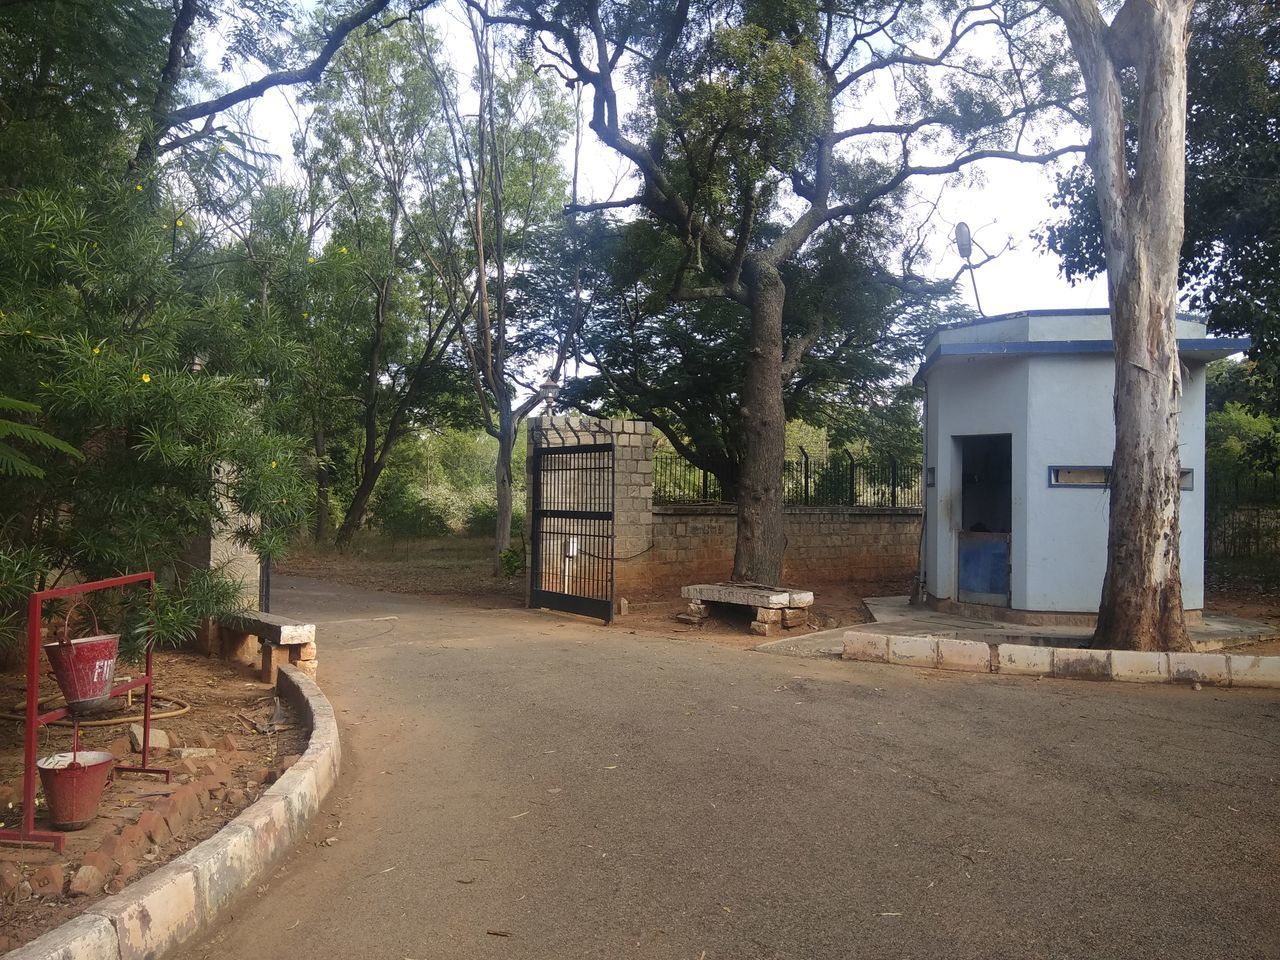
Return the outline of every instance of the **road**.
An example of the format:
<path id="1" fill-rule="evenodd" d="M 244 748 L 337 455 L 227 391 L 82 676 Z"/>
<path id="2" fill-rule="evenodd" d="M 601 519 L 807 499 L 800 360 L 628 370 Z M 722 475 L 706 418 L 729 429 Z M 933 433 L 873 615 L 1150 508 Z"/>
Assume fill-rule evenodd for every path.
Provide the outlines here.
<path id="1" fill-rule="evenodd" d="M 645 636 L 544 612 L 476 609 L 280 576 L 273 596 L 275 612 L 319 622 L 321 681 L 343 725 L 345 771 L 308 841 L 191 956 L 448 960 L 612 958 L 819 960 L 853 958 L 1280 958 L 1280 691 L 1223 690 L 972 676 L 896 667 L 775 657 L 684 638 Z"/>

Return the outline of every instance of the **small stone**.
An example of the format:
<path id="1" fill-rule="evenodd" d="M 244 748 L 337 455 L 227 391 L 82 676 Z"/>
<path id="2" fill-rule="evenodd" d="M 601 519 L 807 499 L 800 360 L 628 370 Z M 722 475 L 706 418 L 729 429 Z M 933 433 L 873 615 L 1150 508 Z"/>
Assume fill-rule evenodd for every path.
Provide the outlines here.
<path id="1" fill-rule="evenodd" d="M 117 878 L 121 880 L 123 885 L 133 880 L 139 872 L 140 868 L 140 863 L 136 860 L 128 860 L 121 864 L 117 873 Z"/>
<path id="2" fill-rule="evenodd" d="M 64 868 L 59 865 L 48 865 L 37 870 L 30 878 L 30 887 L 34 895 L 43 898 L 54 898 L 63 896 L 66 880 Z"/>
<path id="3" fill-rule="evenodd" d="M 100 849 L 91 852 L 83 857 L 81 861 L 81 866 L 94 866 L 102 872 L 105 877 L 110 877 L 116 870 L 116 861 L 111 857 L 104 853 Z"/>
<path id="4" fill-rule="evenodd" d="M 710 615 L 710 610 L 707 605 L 699 601 L 693 601 L 688 604 L 686 613 L 690 616 L 700 619 L 707 619 Z"/>
<path id="5" fill-rule="evenodd" d="M 782 621 L 783 613 L 782 609 L 776 608 L 766 608 L 762 607 L 756 609 L 756 613 L 755 622 L 766 623 L 779 623 Z"/>
<path id="6" fill-rule="evenodd" d="M 299 661 L 317 660 L 317 645 L 313 642 L 292 646 L 289 650 L 290 662 L 296 665 Z"/>
<path id="7" fill-rule="evenodd" d="M 318 673 L 318 660 L 300 661 L 294 665 L 303 675 L 314 681 L 317 677 Z"/>
<path id="8" fill-rule="evenodd" d="M 1203 689 L 1201 683 L 1197 681 L 1192 683 L 1192 689 L 1195 691 L 1200 691 Z"/>
<path id="9" fill-rule="evenodd" d="M 14 863 L 7 861 L 0 861 L 0 900 L 5 899 L 15 891 L 22 882 L 22 873 Z"/>
<path id="10" fill-rule="evenodd" d="M 263 786 L 271 785 L 278 779 L 275 772 L 269 768 L 265 767 L 260 767 L 253 775 L 251 779 Z"/>
<path id="11" fill-rule="evenodd" d="M 228 790 L 226 797 L 226 803 L 233 807 L 241 807 L 247 803 L 248 797 L 245 791 L 237 789 Z"/>
<path id="12" fill-rule="evenodd" d="M 301 755 L 287 755 L 280 758 L 277 762 L 275 766 L 276 771 L 280 774 L 287 770 L 295 764 L 301 759 Z"/>
<path id="13" fill-rule="evenodd" d="M 685 613 L 675 615 L 675 619 L 679 622 L 696 626 L 701 626 L 705 624 L 706 618 Z"/>
<path id="14" fill-rule="evenodd" d="M 24 880 L 18 884 L 12 899 L 16 903 L 25 901 L 31 899 L 34 893 L 31 883 Z"/>
<path id="15" fill-rule="evenodd" d="M 124 846 L 122 850 L 123 857 L 117 858 L 117 862 L 123 862 L 128 859 L 134 859 L 148 848 L 149 841 L 146 833 L 137 824 L 128 824 L 121 829 L 119 836 Z"/>
<path id="16" fill-rule="evenodd" d="M 96 866 L 89 864 L 80 866 L 72 878 L 69 889 L 69 895 L 73 897 L 94 895 L 102 891 L 107 882 L 107 878 L 101 870 Z"/>
<path id="17" fill-rule="evenodd" d="M 164 818 L 154 810 L 143 811 L 136 826 L 146 835 L 149 840 L 158 845 L 162 845 L 171 839 L 172 834 Z"/>
<path id="18" fill-rule="evenodd" d="M 171 750 L 172 749 L 188 746 L 182 736 L 174 732 L 168 732 L 168 737 Z"/>
<path id="19" fill-rule="evenodd" d="M 197 747 L 212 748 L 214 745 L 213 739 L 202 731 L 191 738 L 191 744 Z"/>
<path id="20" fill-rule="evenodd" d="M 185 758 L 173 767 L 173 773 L 178 775 L 193 776 L 197 774 L 199 769 L 197 761 L 192 758 Z"/>
<path id="21" fill-rule="evenodd" d="M 98 853 L 116 863 L 129 859 L 130 853 L 129 845 L 116 834 L 105 839 L 98 849 Z"/>
<path id="22" fill-rule="evenodd" d="M 752 634 L 767 637 L 775 635 L 778 631 L 778 623 L 755 621 L 750 624 L 750 630 Z"/>
<path id="23" fill-rule="evenodd" d="M 172 749 L 171 754 L 180 759 L 192 759 L 197 760 L 209 758 L 216 755 L 216 750 L 211 747 L 180 747 Z"/>
<path id="24" fill-rule="evenodd" d="M 130 753 L 132 749 L 131 737 L 126 736 L 120 736 L 111 741 L 107 749 L 117 760 L 122 759 Z"/>
<path id="25" fill-rule="evenodd" d="M 217 740 L 215 744 L 216 749 L 229 752 L 238 752 L 241 748 L 239 743 L 231 734 L 225 734 Z"/>
<path id="26" fill-rule="evenodd" d="M 782 612 L 782 623 L 785 628 L 793 628 L 806 626 L 808 622 L 808 610 L 803 608 L 785 608 Z"/>
<path id="27" fill-rule="evenodd" d="M 152 749 L 165 750 L 169 749 L 170 743 L 168 738 L 164 731 L 152 726 L 150 733 L 150 740 L 149 744 Z M 129 738 L 133 752 L 141 752 L 143 747 L 144 729 L 142 724 L 130 724 L 129 731 Z"/>
<path id="28" fill-rule="evenodd" d="M 128 882 L 117 875 L 107 884 L 107 891 L 112 894 L 120 893 L 125 887 Z"/>

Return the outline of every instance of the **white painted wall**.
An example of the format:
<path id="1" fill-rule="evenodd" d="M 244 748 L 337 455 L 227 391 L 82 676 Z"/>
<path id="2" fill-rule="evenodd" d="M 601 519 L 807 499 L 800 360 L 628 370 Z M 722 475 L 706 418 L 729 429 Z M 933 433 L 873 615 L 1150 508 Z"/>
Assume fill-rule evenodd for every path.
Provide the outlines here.
<path id="1" fill-rule="evenodd" d="M 1101 489 L 1049 487 L 1050 465 L 1110 465 L 1115 436 L 1112 416 L 1114 365 L 1111 353 L 944 357 L 927 371 L 926 464 L 935 468 L 936 486 L 926 489 L 925 569 L 927 590 L 938 598 L 954 598 L 960 479 L 955 437 L 974 434 L 1012 433 L 1013 471 L 1011 603 L 1015 609 L 1062 612 L 1096 612 L 1106 563 L 1108 493 Z M 1192 362 L 1184 386 L 1181 422 L 1182 464 L 1194 470 L 1193 489 L 1182 493 L 1181 542 L 1184 606 L 1190 610 L 1203 607 L 1204 547 L 1204 432 L 1205 366 Z M 1099 316 L 1022 316 L 940 332 L 930 344 L 953 343 L 1110 339 L 1106 313 Z M 1196 339 L 1205 336 L 1202 325 L 1180 320 L 1179 338 Z"/>
<path id="2" fill-rule="evenodd" d="M 981 357 L 950 360 L 934 367 L 928 374 L 926 443 L 927 465 L 936 467 L 936 486 L 926 489 L 926 583 L 928 591 L 939 598 L 954 598 L 956 582 L 956 533 L 960 526 L 961 475 L 955 437 L 982 434 L 1010 434 L 1012 438 L 1012 489 L 1011 594 L 1014 605 L 1020 607 L 1026 588 L 1026 566 L 1023 554 L 1026 542 L 1026 472 L 1017 466 L 1026 460 L 1028 365 L 1016 359 L 1003 357 Z"/>

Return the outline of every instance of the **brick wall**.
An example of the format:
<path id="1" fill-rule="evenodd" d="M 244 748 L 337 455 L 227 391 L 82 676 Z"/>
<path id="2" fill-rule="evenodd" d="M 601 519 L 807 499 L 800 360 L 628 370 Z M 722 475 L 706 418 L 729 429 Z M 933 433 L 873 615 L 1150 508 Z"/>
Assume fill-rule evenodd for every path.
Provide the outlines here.
<path id="1" fill-rule="evenodd" d="M 786 509 L 785 524 L 787 543 L 784 565 L 784 581 L 794 585 L 838 581 L 866 581 L 911 576 L 917 571 L 920 512 L 915 509 L 887 509 L 847 507 L 794 507 Z M 727 579 L 732 566 L 736 529 L 736 510 L 730 506 L 657 506 L 653 512 L 653 548 L 648 559 L 648 574 L 654 588 L 666 589 L 674 585 Z"/>

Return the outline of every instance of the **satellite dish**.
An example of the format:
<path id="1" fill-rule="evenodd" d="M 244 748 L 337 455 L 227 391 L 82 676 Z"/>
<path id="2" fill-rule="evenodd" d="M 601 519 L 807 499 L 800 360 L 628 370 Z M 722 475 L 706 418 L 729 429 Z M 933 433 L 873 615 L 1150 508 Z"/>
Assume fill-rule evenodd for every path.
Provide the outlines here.
<path id="1" fill-rule="evenodd" d="M 966 261 L 971 260 L 973 246 L 970 229 L 964 221 L 957 223 L 955 230 L 955 239 L 958 251 L 962 258 Z"/>

